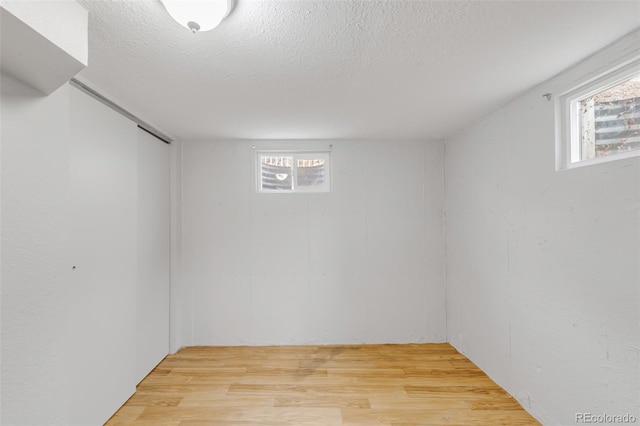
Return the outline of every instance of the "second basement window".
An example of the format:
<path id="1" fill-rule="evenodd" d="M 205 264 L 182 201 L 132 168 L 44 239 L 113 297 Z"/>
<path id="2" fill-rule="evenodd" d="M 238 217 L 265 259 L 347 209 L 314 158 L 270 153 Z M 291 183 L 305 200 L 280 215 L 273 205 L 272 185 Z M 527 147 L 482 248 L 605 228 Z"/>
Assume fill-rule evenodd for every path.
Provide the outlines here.
<path id="1" fill-rule="evenodd" d="M 258 192 L 269 193 L 295 193 L 330 192 L 330 154 L 326 152 L 265 152 L 257 153 L 257 186 Z"/>
<path id="2" fill-rule="evenodd" d="M 603 75 L 595 80 L 580 87 L 561 97 L 561 107 L 566 111 L 562 118 L 565 127 L 561 137 L 564 142 L 564 162 L 558 168 L 568 168 L 640 155 L 640 62 L 636 60 L 629 65 Z"/>

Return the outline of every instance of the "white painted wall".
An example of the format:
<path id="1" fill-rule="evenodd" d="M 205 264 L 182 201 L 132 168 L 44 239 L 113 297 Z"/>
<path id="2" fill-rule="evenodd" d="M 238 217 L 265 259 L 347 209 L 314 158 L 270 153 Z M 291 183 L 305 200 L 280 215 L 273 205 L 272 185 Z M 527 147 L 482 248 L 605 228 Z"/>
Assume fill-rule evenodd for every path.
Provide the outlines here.
<path id="1" fill-rule="evenodd" d="M 133 392 L 136 384 L 168 351 L 169 279 L 169 167 L 167 146 L 142 132 L 131 122 L 67 84 L 47 97 L 9 77 L 2 75 L 2 157 L 2 409 L 0 423 L 10 425 L 102 425 Z"/>
<path id="2" fill-rule="evenodd" d="M 445 331 L 442 212 L 443 200 L 443 147 L 441 142 L 354 142 L 332 141 L 333 192 L 326 194 L 256 194 L 255 189 L 255 144 L 257 149 L 299 147 L 329 149 L 329 142 L 303 142 L 291 143 L 231 141 L 227 142 L 184 142 L 182 153 L 182 281 L 185 311 L 183 345 L 233 345 L 404 342 L 445 341 Z"/>
<path id="3" fill-rule="evenodd" d="M 69 340 L 67 329 L 67 313 L 71 267 L 69 260 L 69 88 L 65 86 L 48 97 L 42 97 L 40 93 L 2 74 L 0 101 L 2 116 L 1 134 L 2 164 L 2 293 L 1 297 L 2 355 L 2 410 L 0 422 L 4 425 L 35 425 L 66 424 L 68 419 L 70 383 L 67 372 L 67 347 Z"/>
<path id="4" fill-rule="evenodd" d="M 88 11 L 75 0 L 49 0 L 33 1 L 11 0 L 0 0 L 0 7 L 9 12 L 61 50 L 73 57 L 79 62 L 86 65 L 88 61 Z M 64 21 L 64 25 L 59 24 Z"/>
<path id="5" fill-rule="evenodd" d="M 640 161 L 635 158 L 559 172 L 555 172 L 554 143 L 554 104 L 541 96 L 547 92 L 557 95 L 572 88 L 581 77 L 597 75 L 613 63 L 637 54 L 640 46 L 636 32 L 573 68 L 536 88 L 447 141 L 445 145 L 446 196 L 447 310 L 448 337 L 450 342 L 511 393 L 545 425 L 575 424 L 575 413 L 614 414 L 632 413 L 639 418 L 640 315 L 639 310 L 640 270 Z"/>

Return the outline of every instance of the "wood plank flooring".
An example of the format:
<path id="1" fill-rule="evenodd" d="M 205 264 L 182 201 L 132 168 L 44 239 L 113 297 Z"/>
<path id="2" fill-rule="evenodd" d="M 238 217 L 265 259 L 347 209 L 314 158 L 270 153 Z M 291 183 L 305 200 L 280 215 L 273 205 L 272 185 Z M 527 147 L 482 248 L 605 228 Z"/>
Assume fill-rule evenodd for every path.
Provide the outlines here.
<path id="1" fill-rule="evenodd" d="M 138 386 L 136 392 L 108 422 L 106 426 L 232 426 L 256 425 L 339 426 L 493 425 L 535 425 L 539 424 L 508 394 L 465 357 L 448 344 L 410 344 L 402 345 L 316 346 L 281 347 L 188 347 L 164 359 Z"/>

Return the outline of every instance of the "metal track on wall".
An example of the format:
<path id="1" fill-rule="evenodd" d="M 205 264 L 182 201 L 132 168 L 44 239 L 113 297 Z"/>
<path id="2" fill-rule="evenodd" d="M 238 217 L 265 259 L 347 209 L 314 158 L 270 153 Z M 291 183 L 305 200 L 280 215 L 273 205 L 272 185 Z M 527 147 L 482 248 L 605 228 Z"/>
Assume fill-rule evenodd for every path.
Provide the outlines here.
<path id="1" fill-rule="evenodd" d="M 74 78 L 71 78 L 70 84 L 117 112 L 127 118 L 136 123 L 139 128 L 167 144 L 171 144 L 174 140 L 142 120 L 138 117 L 121 107 L 117 104 L 94 90 L 90 87 Z"/>

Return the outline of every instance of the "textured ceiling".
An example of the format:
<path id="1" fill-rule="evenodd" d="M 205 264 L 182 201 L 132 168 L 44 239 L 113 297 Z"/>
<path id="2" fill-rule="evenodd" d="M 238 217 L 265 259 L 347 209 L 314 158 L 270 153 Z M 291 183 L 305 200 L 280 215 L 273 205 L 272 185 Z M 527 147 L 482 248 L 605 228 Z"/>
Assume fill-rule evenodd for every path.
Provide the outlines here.
<path id="1" fill-rule="evenodd" d="M 80 74 L 81 79 L 166 133 L 178 139 L 370 139 L 443 139 L 534 86 L 640 26 L 640 2 L 606 1 L 507 1 L 239 0 L 228 18 L 213 31 L 194 34 L 172 21 L 159 1 L 112 1 L 88 0 L 80 2 L 90 13 L 89 67 Z"/>

